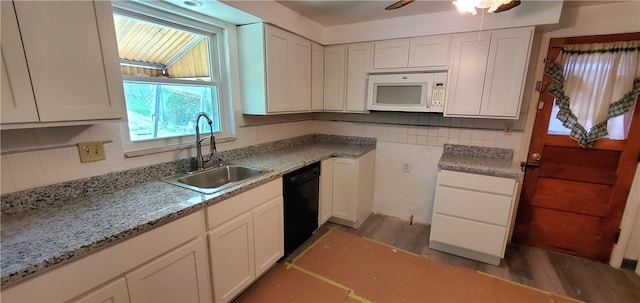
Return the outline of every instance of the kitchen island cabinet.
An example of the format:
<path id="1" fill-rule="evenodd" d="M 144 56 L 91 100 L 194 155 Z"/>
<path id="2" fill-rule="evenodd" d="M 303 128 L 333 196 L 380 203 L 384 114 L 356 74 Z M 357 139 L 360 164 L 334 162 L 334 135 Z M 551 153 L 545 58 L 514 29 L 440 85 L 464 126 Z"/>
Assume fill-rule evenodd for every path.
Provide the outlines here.
<path id="1" fill-rule="evenodd" d="M 512 163 L 513 150 L 507 149 L 446 144 L 442 156 L 438 165 L 440 169 L 438 173 L 429 243 L 430 248 L 491 264 L 498 265 L 505 254 L 506 246 L 510 239 L 515 218 L 518 184 L 523 173 Z"/>

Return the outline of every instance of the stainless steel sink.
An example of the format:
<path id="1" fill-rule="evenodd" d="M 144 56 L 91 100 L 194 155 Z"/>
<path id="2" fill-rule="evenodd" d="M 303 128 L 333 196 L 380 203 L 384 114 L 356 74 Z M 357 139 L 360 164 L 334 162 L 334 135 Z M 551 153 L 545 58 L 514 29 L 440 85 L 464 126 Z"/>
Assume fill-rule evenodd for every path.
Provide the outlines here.
<path id="1" fill-rule="evenodd" d="M 197 191 L 208 194 L 213 193 L 250 180 L 266 173 L 268 170 L 259 169 L 245 166 L 235 165 L 227 165 L 222 167 L 212 168 L 198 172 L 176 175 L 161 180 L 165 182 Z"/>

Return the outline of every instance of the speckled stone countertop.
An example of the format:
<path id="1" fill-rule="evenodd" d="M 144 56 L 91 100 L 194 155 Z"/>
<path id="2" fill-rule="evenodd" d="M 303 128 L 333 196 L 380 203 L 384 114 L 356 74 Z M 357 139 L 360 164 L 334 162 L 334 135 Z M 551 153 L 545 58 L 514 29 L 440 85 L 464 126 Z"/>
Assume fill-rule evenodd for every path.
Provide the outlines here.
<path id="1" fill-rule="evenodd" d="M 444 144 L 443 153 L 438 164 L 439 169 L 450 170 L 509 178 L 519 178 L 524 175 L 518 164 L 513 161 L 513 150 L 511 149 L 462 145 L 450 144 Z"/>
<path id="2" fill-rule="evenodd" d="M 271 170 L 267 174 L 219 192 L 207 195 L 160 181 L 156 177 L 174 175 L 176 167 L 185 167 L 185 162 L 158 165 L 153 168 L 138 169 L 133 172 L 152 174 L 156 179 L 129 186 L 121 185 L 133 183 L 126 178 L 138 178 L 131 171 L 96 177 L 103 183 L 108 182 L 114 183 L 114 190 L 93 196 L 79 197 L 65 201 L 50 201 L 60 195 L 54 194 L 47 195 L 47 188 L 14 195 L 3 195 L 3 210 L 1 226 L 1 284 L 3 288 L 17 283 L 50 269 L 69 262 L 174 220 L 281 177 L 282 175 L 311 163 L 335 156 L 344 157 L 357 157 L 375 149 L 376 139 L 319 135 L 310 135 L 287 140 L 221 153 L 223 161 L 227 164 L 240 164 Z M 54 192 L 66 188 L 73 192 L 71 187 L 96 183 L 100 183 L 93 178 L 81 184 L 70 182 L 49 189 Z M 46 206 L 24 205 L 37 202 Z M 20 203 L 15 202 L 20 199 L 29 201 Z M 22 211 L 8 211 L 19 207 Z"/>

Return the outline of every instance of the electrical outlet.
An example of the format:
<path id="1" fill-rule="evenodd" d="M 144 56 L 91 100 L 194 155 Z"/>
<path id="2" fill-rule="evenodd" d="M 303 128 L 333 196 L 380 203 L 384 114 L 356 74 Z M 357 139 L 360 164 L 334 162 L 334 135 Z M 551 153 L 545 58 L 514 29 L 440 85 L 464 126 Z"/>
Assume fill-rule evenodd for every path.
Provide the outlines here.
<path id="1" fill-rule="evenodd" d="M 403 162 L 402 165 L 402 171 L 405 173 L 410 173 L 411 169 L 411 167 L 410 163 L 407 162 Z"/>
<path id="2" fill-rule="evenodd" d="M 81 163 L 84 163 L 98 161 L 106 159 L 104 148 L 104 141 L 95 141 L 93 142 L 83 142 L 77 144 L 78 149 Z"/>

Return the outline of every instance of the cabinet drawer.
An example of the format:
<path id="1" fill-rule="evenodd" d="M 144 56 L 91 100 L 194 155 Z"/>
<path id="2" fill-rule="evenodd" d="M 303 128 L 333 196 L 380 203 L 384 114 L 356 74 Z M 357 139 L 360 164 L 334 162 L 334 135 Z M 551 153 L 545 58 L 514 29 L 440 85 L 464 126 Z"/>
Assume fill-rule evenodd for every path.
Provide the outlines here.
<path id="1" fill-rule="evenodd" d="M 496 256 L 503 257 L 505 245 L 506 228 L 447 216 L 438 214 L 434 214 L 433 218 L 430 236 L 430 241 L 435 241 Z"/>
<path id="2" fill-rule="evenodd" d="M 515 183 L 515 179 L 481 175 L 444 170 L 440 170 L 438 177 L 438 184 L 443 185 L 474 190 L 512 196 L 514 192 Z"/>
<path id="3" fill-rule="evenodd" d="M 207 226 L 209 230 L 237 216 L 246 212 L 271 199 L 282 195 L 282 179 L 280 178 L 266 184 L 235 196 L 211 206 L 206 209 L 207 219 Z"/>
<path id="4" fill-rule="evenodd" d="M 454 216 L 503 226 L 507 225 L 510 212 L 511 214 L 512 197 L 471 191 L 458 188 L 439 186 L 436 192 L 436 199 L 435 212 Z"/>

